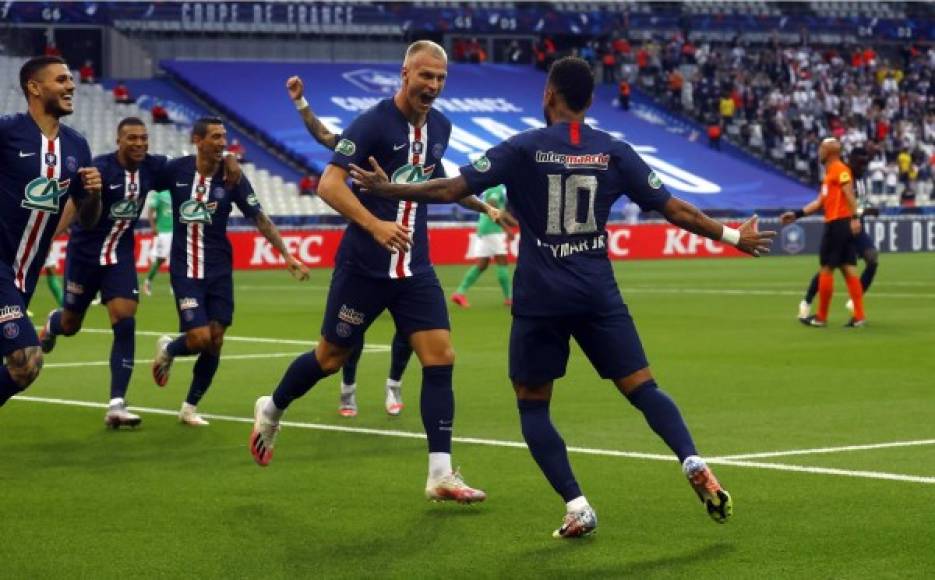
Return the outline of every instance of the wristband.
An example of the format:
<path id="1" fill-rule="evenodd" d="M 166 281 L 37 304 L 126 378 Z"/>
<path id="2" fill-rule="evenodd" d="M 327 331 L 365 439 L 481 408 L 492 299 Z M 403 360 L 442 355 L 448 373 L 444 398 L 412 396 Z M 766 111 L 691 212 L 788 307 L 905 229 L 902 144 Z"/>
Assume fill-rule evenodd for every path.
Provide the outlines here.
<path id="1" fill-rule="evenodd" d="M 304 96 L 293 100 L 297 110 L 301 111 L 302 110 L 309 107 L 309 103 Z"/>
<path id="2" fill-rule="evenodd" d="M 721 241 L 729 244 L 736 247 L 740 240 L 741 235 L 739 230 L 724 225 L 721 238 Z"/>
<path id="3" fill-rule="evenodd" d="M 798 219 L 802 218 L 806 216 L 806 214 L 803 209 L 799 209 L 794 211 L 795 218 Z"/>

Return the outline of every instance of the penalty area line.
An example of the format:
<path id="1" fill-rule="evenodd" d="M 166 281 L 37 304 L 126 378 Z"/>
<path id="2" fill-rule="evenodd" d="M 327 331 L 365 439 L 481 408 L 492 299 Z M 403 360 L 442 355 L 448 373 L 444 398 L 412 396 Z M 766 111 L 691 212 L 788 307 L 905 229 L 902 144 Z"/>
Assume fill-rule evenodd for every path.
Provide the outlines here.
<path id="1" fill-rule="evenodd" d="M 713 457 L 707 460 L 709 464 L 748 468 L 826 475 L 930 484 L 935 484 L 935 477 L 918 476 L 883 472 L 852 470 L 762 462 Z M 324 431 L 361 434 L 414 439 L 425 439 L 425 435 L 421 433 L 393 430 L 286 421 L 282 421 L 281 425 L 285 427 Z M 612 450 L 570 446 L 567 451 L 577 454 L 675 462 L 676 458 L 670 455 Z M 85 401 L 17 395 L 12 399 L 18 401 L 101 409 L 106 409 L 108 404 Z M 525 442 L 467 437 L 453 437 L 453 441 L 457 443 L 510 448 L 526 448 Z M 214 420 L 250 424 L 254 422 L 253 417 L 241 417 L 202 413 L 203 418 Z M 179 414 L 176 410 L 131 406 L 131 410 L 142 413 L 172 416 Z"/>

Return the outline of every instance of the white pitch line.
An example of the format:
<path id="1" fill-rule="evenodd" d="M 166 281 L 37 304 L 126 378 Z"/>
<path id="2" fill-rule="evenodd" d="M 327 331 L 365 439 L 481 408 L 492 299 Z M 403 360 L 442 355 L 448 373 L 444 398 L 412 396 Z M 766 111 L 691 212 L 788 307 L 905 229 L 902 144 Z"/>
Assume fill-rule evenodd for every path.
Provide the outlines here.
<path id="1" fill-rule="evenodd" d="M 801 296 L 802 290 L 796 290 L 733 288 L 695 288 L 640 286 L 619 286 L 620 292 L 624 294 L 650 293 L 657 294 L 685 294 L 718 295 L 781 296 Z M 935 294 L 927 293 L 885 292 L 872 291 L 868 295 L 879 298 L 916 299 L 930 299 L 935 298 Z M 298 291 L 309 286 L 246 286 L 237 288 L 245 289 L 287 291 L 291 290 Z M 493 292 L 502 292 L 498 286 L 481 286 L 472 286 L 472 291 Z M 311 288 L 328 289 L 324 285 Z"/>
<path id="2" fill-rule="evenodd" d="M 717 457 L 718 460 L 743 460 L 776 457 L 845 452 L 892 448 L 931 445 L 935 444 L 935 439 L 927 439 L 923 440 L 903 441 L 881 443 L 805 449 L 730 455 Z"/>
<path id="3" fill-rule="evenodd" d="M 935 484 L 935 477 L 916 476 L 883 472 L 847 470 L 842 469 L 748 461 L 720 458 L 711 458 L 707 463 L 741 467 L 862 478 L 930 484 Z M 416 439 L 426 439 L 423 433 L 333 425 L 284 421 L 280 425 L 295 428 Z M 569 447 L 568 451 L 573 453 L 603 456 L 665 461 L 677 461 L 675 457 L 668 455 L 577 447 Z M 107 404 L 93 402 L 19 395 L 12 398 L 20 401 L 102 409 L 107 408 Z M 526 444 L 522 442 L 466 437 L 453 437 L 453 441 L 459 443 L 511 448 L 525 448 Z M 213 420 L 252 424 L 254 419 L 250 417 L 240 417 L 202 413 L 203 417 Z M 133 406 L 129 409 L 139 412 L 161 415 L 175 416 L 178 412 L 174 410 Z"/>
<path id="4" fill-rule="evenodd" d="M 221 355 L 221 361 L 272 358 L 294 357 L 303 354 L 303 352 L 280 352 L 276 353 L 245 354 L 235 355 Z M 110 361 L 86 361 L 83 362 L 47 363 L 43 365 L 43 369 L 107 366 L 109 366 Z M 184 363 L 197 361 L 198 357 L 194 356 L 188 357 L 178 357 L 174 359 L 174 363 Z M 133 364 L 147 364 L 151 362 L 151 359 L 146 360 L 136 359 Z"/>
<path id="5" fill-rule="evenodd" d="M 251 337 L 231 335 L 225 335 L 224 340 L 231 342 L 239 342 L 263 344 L 276 344 L 308 346 L 311 350 L 317 346 L 318 341 L 314 340 L 281 339 L 277 338 L 259 337 Z M 160 337 L 165 335 L 172 336 L 176 336 L 180 334 L 178 331 L 141 331 L 137 330 L 135 335 L 144 336 L 151 336 Z M 364 352 L 387 352 L 391 349 L 388 344 L 364 344 Z M 112 334 L 112 329 L 84 328 L 79 332 L 99 334 Z"/>

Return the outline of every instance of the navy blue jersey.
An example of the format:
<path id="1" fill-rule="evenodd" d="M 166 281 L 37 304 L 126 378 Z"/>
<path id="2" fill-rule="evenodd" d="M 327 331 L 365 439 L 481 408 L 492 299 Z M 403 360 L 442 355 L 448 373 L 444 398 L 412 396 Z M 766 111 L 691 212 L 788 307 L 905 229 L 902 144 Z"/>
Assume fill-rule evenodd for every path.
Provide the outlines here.
<path id="1" fill-rule="evenodd" d="M 343 133 L 330 163 L 347 169 L 350 163 L 370 169 L 368 157 L 373 156 L 394 183 L 419 182 L 445 175 L 441 162 L 451 133 L 451 123 L 438 111 L 431 109 L 423 127 L 412 127 L 391 99 L 385 99 L 356 118 Z M 379 245 L 368 232 L 353 223 L 347 227 L 336 256 L 336 265 L 343 267 L 350 267 L 360 274 L 370 277 L 396 279 L 433 272 L 428 249 L 427 210 L 424 205 L 412 202 L 386 199 L 362 192 L 355 186 L 353 190 L 365 207 L 378 219 L 396 222 L 411 228 L 412 242 L 408 252 L 391 253 Z"/>
<path id="2" fill-rule="evenodd" d="M 203 279 L 232 273 L 232 248 L 226 232 L 228 219 L 233 205 L 237 206 L 246 218 L 255 218 L 262 210 L 250 183 L 246 177 L 242 177 L 239 184 L 232 189 L 224 189 L 222 166 L 213 176 L 203 176 L 196 171 L 196 156 L 187 156 L 169 161 L 157 179 L 153 189 L 170 191 L 172 201 L 174 220 L 172 247 L 170 255 L 170 272 L 172 276 Z"/>
<path id="3" fill-rule="evenodd" d="M 460 169 L 473 193 L 503 183 L 510 193 L 510 202 L 521 227 L 520 248 L 514 282 L 514 314 L 528 316 L 557 316 L 590 312 L 607 312 L 623 305 L 607 253 L 606 224 L 612 204 L 624 193 L 644 210 L 661 210 L 670 195 L 655 174 L 629 145 L 600 130 L 576 123 L 560 123 L 552 126 L 523 132 L 494 147 L 472 164 Z"/>
<path id="4" fill-rule="evenodd" d="M 115 152 L 97 157 L 92 162 L 100 171 L 102 179 L 102 211 L 100 219 L 94 228 L 86 229 L 76 222 L 71 228 L 68 249 L 69 256 L 80 261 L 108 266 L 124 261 L 134 262 L 134 227 L 144 205 L 147 193 L 153 189 L 156 177 L 168 161 L 165 156 L 147 155 L 137 170 L 131 172 L 120 165 Z"/>
<path id="5" fill-rule="evenodd" d="M 31 296 L 39 272 L 45 260 L 53 234 L 59 222 L 62 209 L 70 196 L 79 202 L 86 195 L 77 169 L 91 166 L 91 153 L 87 140 L 76 131 L 60 124 L 57 137 L 52 141 L 45 137 L 30 115 L 22 113 L 0 118 L 0 231 L 0 267 L 13 269 L 14 286 L 26 296 Z"/>

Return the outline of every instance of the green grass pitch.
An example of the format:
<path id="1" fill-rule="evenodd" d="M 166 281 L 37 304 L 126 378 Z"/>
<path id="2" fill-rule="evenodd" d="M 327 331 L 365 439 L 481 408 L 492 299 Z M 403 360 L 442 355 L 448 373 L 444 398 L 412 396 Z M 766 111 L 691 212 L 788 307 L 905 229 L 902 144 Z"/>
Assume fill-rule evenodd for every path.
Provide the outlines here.
<path id="1" fill-rule="evenodd" d="M 387 417 L 382 406 L 392 321 L 385 315 L 370 329 L 358 376 L 360 415 L 350 420 L 337 415 L 338 377 L 326 379 L 290 409 L 286 419 L 306 427 L 283 427 L 272 466 L 262 470 L 252 462 L 247 445 L 251 410 L 257 396 L 271 392 L 288 363 L 317 336 L 330 272 L 317 270 L 308 284 L 294 283 L 284 271 L 236 274 L 237 310 L 219 373 L 199 409 L 218 417 L 204 430 L 182 427 L 174 416 L 187 389 L 192 362 L 177 362 L 167 388 L 155 388 L 148 370 L 157 333 L 176 329 L 176 317 L 163 274 L 152 298 L 143 297 L 138 318 L 137 365 L 128 396 L 132 405 L 167 412 L 142 411 L 144 425 L 135 431 L 106 431 L 103 408 L 15 398 L 0 410 L 0 578 L 200 577 L 205 578 L 353 577 L 392 578 L 932 578 L 935 568 L 935 255 L 883 255 L 876 283 L 867 297 L 868 328 L 846 329 L 844 282 L 838 277 L 829 328 L 805 328 L 795 321 L 798 301 L 816 265 L 815 257 L 616 263 L 619 282 L 643 338 L 657 381 L 679 404 L 703 455 L 731 459 L 713 467 L 735 499 L 735 518 L 723 527 L 709 520 L 673 461 L 609 453 L 669 454 L 638 413 L 573 350 L 567 376 L 557 383 L 552 415 L 569 446 L 593 451 L 571 454 L 576 474 L 600 519 L 598 535 L 580 542 L 551 539 L 565 509 L 524 448 L 483 444 L 521 441 L 514 399 L 506 374 L 506 350 L 510 320 L 491 272 L 469 294 L 471 309 L 450 309 L 455 349 L 456 435 L 484 442 L 455 442 L 454 457 L 469 482 L 489 492 L 486 504 L 464 506 L 428 503 L 422 496 L 426 466 L 424 440 L 397 434 L 420 434 L 418 365 L 414 360 L 404 378 L 405 409 L 399 418 Z M 85 323 L 90 332 L 59 341 L 39 379 L 25 396 L 102 404 L 107 401 L 110 336 L 104 309 L 94 306 Z M 457 285 L 464 267 L 437 269 L 448 293 Z M 38 323 L 52 305 L 42 286 L 31 307 Z M 323 430 L 321 425 L 393 432 L 382 433 Z M 842 450 L 837 448 L 892 442 L 899 446 Z M 801 453 L 744 457 L 785 450 Z"/>

